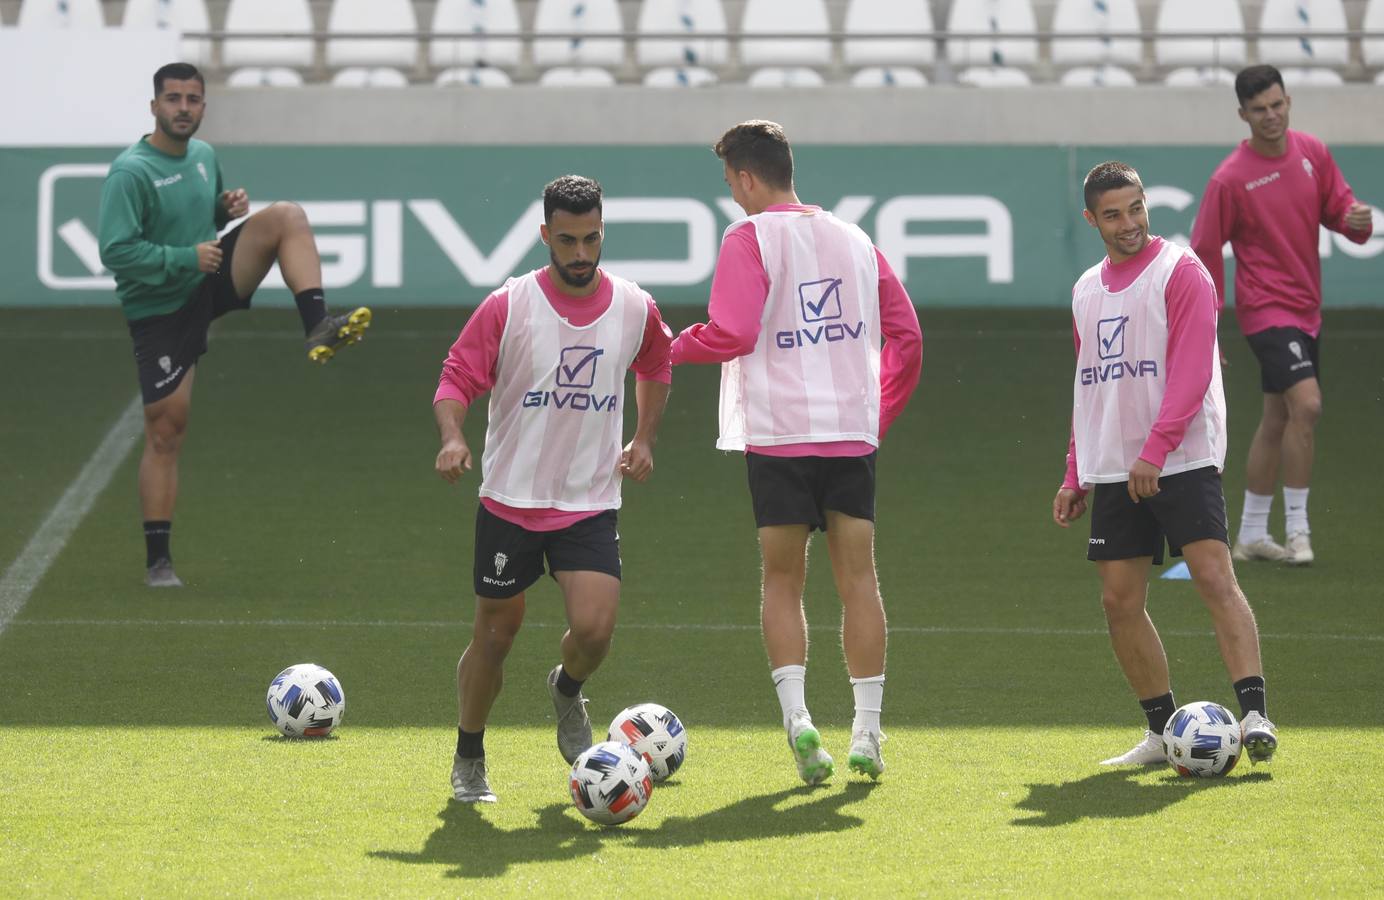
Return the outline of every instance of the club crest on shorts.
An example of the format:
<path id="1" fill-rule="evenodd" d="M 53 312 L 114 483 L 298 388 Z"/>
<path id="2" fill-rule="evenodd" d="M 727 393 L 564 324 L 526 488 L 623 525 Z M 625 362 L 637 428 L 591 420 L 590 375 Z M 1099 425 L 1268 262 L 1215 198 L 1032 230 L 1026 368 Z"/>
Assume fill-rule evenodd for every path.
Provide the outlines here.
<path id="1" fill-rule="evenodd" d="M 171 371 L 171 358 L 166 355 L 160 357 L 158 360 L 158 364 L 165 374 L 169 374 Z"/>
<path id="2" fill-rule="evenodd" d="M 496 574 L 497 577 L 501 575 L 504 568 L 508 562 L 508 558 L 506 554 L 502 552 L 497 552 L 494 556 L 493 560 Z"/>
<path id="3" fill-rule="evenodd" d="M 1290 341 L 1288 347 L 1295 357 L 1300 361 L 1303 359 L 1303 352 L 1300 343 L 1296 341 Z"/>

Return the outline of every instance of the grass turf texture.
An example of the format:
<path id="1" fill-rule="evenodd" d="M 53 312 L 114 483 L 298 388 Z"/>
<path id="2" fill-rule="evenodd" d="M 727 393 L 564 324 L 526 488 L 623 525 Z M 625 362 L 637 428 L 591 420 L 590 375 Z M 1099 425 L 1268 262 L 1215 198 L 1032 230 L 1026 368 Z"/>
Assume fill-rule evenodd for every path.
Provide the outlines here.
<path id="1" fill-rule="evenodd" d="M 302 894 L 593 893 L 644 880 L 688 894 L 1107 893 L 1204 889 L 1214 871 L 1228 884 L 1252 871 L 1258 891 L 1366 894 L 1384 890 L 1377 849 L 1384 841 L 1384 714 L 1375 696 L 1382 642 L 1375 525 L 1384 496 L 1373 462 L 1384 436 L 1378 352 L 1384 347 L 1384 314 L 1329 311 L 1322 358 L 1326 402 L 1311 509 L 1318 563 L 1305 571 L 1258 565 L 1239 570 L 1262 629 L 1271 715 L 1282 727 L 1283 749 L 1275 762 L 1210 783 L 1178 779 L 1169 771 L 1102 771 L 1094 762 L 1129 747 L 1143 726 L 1105 640 L 1094 570 L 1084 559 L 1084 523 L 1065 533 L 1048 521 L 1067 430 L 1072 359 L 1069 326 L 1062 312 L 922 311 L 927 340 L 923 386 L 881 453 L 878 554 L 891 627 L 884 780 L 874 787 L 844 774 L 851 699 L 834 633 L 839 612 L 819 538 L 806 599 L 815 642 L 807 694 L 839 773 L 825 789 L 801 787 L 782 735 L 757 631 L 757 558 L 742 461 L 714 452 L 715 368 L 680 369 L 649 484 L 628 486 L 621 516 L 626 584 L 614 650 L 588 688 L 598 729 L 624 705 L 651 699 L 673 708 L 690 728 L 689 761 L 632 824 L 601 831 L 569 808 L 543 679 L 555 658 L 563 614 L 554 585 L 535 587 L 486 740 L 500 805 L 475 811 L 448 801 L 456 655 L 466 641 L 475 478 L 449 489 L 430 470 L 437 446 L 428 406 L 440 361 L 466 313 L 380 310 L 367 342 L 321 370 L 304 361 L 291 310 L 239 313 L 218 324 L 198 374 L 173 542 L 185 591 L 145 590 L 132 452 L 0 642 L 0 857 L 6 894 Z M 9 475 L 0 482 L 0 560 L 13 560 L 136 390 L 125 329 L 113 311 L 5 312 L 0 372 L 11 386 L 0 442 Z M 1149 607 L 1165 638 L 1179 700 L 1214 699 L 1236 709 L 1203 609 L 1190 583 L 1153 581 Z M 286 664 L 311 660 L 332 668 L 348 693 L 346 724 L 327 742 L 290 742 L 274 737 L 261 703 L 268 680 Z M 1237 522 L 1244 456 L 1259 410 L 1256 366 L 1227 321 L 1231 450 L 1225 485 Z M 484 422 L 478 410 L 467 431 L 478 454 Z"/>

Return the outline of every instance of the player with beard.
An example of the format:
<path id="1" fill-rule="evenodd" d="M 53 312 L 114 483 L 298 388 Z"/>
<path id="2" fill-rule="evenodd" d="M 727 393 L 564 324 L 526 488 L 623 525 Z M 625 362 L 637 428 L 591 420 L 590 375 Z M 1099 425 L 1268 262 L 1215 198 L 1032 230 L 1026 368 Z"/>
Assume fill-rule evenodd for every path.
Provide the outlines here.
<path id="1" fill-rule="evenodd" d="M 146 544 L 146 583 L 157 588 L 183 585 L 173 568 L 170 544 L 180 452 L 188 425 L 194 370 L 205 351 L 210 322 L 232 310 L 248 308 L 254 292 L 276 261 L 295 298 L 304 329 L 308 358 L 323 363 L 341 348 L 359 340 L 370 321 L 370 310 L 362 307 L 344 315 L 327 314 L 319 256 L 307 218 L 300 206 L 285 202 L 271 204 L 219 238 L 217 231 L 251 210 L 245 189 L 226 190 L 214 149 L 195 137 L 206 109 L 204 77 L 190 64 L 174 63 L 161 67 L 153 76 L 154 96 L 150 106 L 157 127 L 114 159 L 103 186 L 98 227 L 101 262 L 115 274 L 116 290 L 132 336 L 144 408 L 145 445 L 139 468 L 139 487 Z"/>
<path id="2" fill-rule="evenodd" d="M 451 484 L 472 467 L 472 455 L 461 431 L 469 407 L 482 393 L 491 392 L 475 529 L 473 580 L 476 598 L 472 637 L 457 666 L 459 725 L 451 778 L 454 799 L 464 802 L 496 802 L 488 780 L 484 743 L 486 721 L 503 683 L 503 664 L 525 617 L 526 591 L 548 570 L 561 590 L 569 627 L 560 641 L 561 662 L 548 673 L 547 686 L 555 708 L 558 750 L 569 765 L 592 743 L 582 686 L 608 653 L 616 620 L 621 579 L 617 517 L 623 476 L 643 482 L 653 470 L 653 446 L 669 393 L 671 337 L 652 298 L 636 285 L 599 268 L 604 232 L 600 185 L 591 179 L 568 174 L 546 185 L 540 236 L 551 252 L 549 265 L 510 280 L 483 301 L 469 319 L 446 359 L 434 398 L 434 413 L 441 439 L 435 470 Z M 637 423 L 633 439 L 621 448 L 626 370 L 636 372 Z"/>
<path id="3" fill-rule="evenodd" d="M 1163 644 L 1145 608 L 1151 565 L 1162 562 L 1165 539 L 1173 556 L 1184 556 L 1196 587 L 1211 615 L 1220 651 L 1241 707 L 1243 746 L 1253 762 L 1269 761 L 1277 746 L 1276 730 L 1266 716 L 1265 689 L 1256 622 L 1232 568 L 1221 479 L 1226 449 L 1225 408 L 1216 332 L 1218 310 L 1212 278 L 1192 251 L 1150 235 L 1146 200 L 1139 174 L 1123 163 L 1107 162 L 1093 168 L 1085 179 L 1085 220 L 1100 232 L 1108 257 L 1084 273 L 1073 288 L 1073 332 L 1077 353 L 1071 438 L 1064 482 L 1053 500 L 1052 519 L 1064 529 L 1084 514 L 1092 487 L 1088 558 L 1096 563 L 1102 586 L 1102 600 L 1115 655 L 1146 716 L 1149 728 L 1138 745 L 1102 765 L 1163 765 L 1162 731 L 1176 708 Z"/>

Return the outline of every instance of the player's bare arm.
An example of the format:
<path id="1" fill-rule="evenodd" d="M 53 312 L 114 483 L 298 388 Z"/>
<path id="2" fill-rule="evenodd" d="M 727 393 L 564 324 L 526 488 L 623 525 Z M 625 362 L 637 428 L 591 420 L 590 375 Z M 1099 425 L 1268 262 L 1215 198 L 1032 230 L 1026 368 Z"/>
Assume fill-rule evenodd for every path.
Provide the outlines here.
<path id="1" fill-rule="evenodd" d="M 1068 528 L 1072 522 L 1080 518 L 1086 511 L 1086 493 L 1070 488 L 1060 488 L 1053 501 L 1053 519 L 1056 524 L 1064 528 Z"/>
<path id="2" fill-rule="evenodd" d="M 621 474 L 641 483 L 653 472 L 653 448 L 670 391 L 670 385 L 654 381 L 637 381 L 635 391 L 638 419 L 635 435 L 622 452 L 619 467 Z"/>
<path id="3" fill-rule="evenodd" d="M 435 469 L 442 478 L 451 484 L 455 484 L 465 471 L 472 469 L 472 455 L 462 433 L 462 428 L 468 408 L 455 399 L 441 399 L 433 407 L 441 442 L 441 447 L 435 461 Z"/>

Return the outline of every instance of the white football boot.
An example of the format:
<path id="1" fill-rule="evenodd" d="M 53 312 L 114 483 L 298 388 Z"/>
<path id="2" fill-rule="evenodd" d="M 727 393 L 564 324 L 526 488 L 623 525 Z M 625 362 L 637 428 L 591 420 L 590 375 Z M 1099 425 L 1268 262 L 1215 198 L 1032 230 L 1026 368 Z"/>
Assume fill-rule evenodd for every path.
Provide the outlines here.
<path id="1" fill-rule="evenodd" d="M 797 765 L 800 777 L 806 784 L 815 785 L 824 782 L 834 773 L 834 762 L 831 756 L 822 749 L 820 735 L 807 713 L 795 713 L 790 718 L 787 728 L 787 740 Z"/>
<path id="2" fill-rule="evenodd" d="M 1288 558 L 1289 552 L 1281 545 L 1275 542 L 1270 535 L 1265 536 L 1249 543 L 1236 542 L 1232 551 L 1232 559 L 1237 562 L 1260 561 L 1282 561 Z"/>
<path id="3" fill-rule="evenodd" d="M 1314 555 L 1311 545 L 1309 532 L 1304 531 L 1295 533 L 1289 536 L 1286 544 L 1284 561 L 1289 565 L 1296 566 L 1308 566 L 1314 561 Z"/>
<path id="4" fill-rule="evenodd" d="M 1270 761 L 1276 751 L 1277 745 L 1276 728 L 1271 721 L 1257 711 L 1250 711 L 1241 722 L 1242 745 L 1253 764 Z"/>
<path id="5" fill-rule="evenodd" d="M 1149 730 L 1145 730 L 1143 739 L 1135 746 L 1124 754 L 1101 761 L 1100 765 L 1109 766 L 1139 765 L 1146 766 L 1163 765 L 1167 764 L 1161 734 L 1156 734 Z"/>

